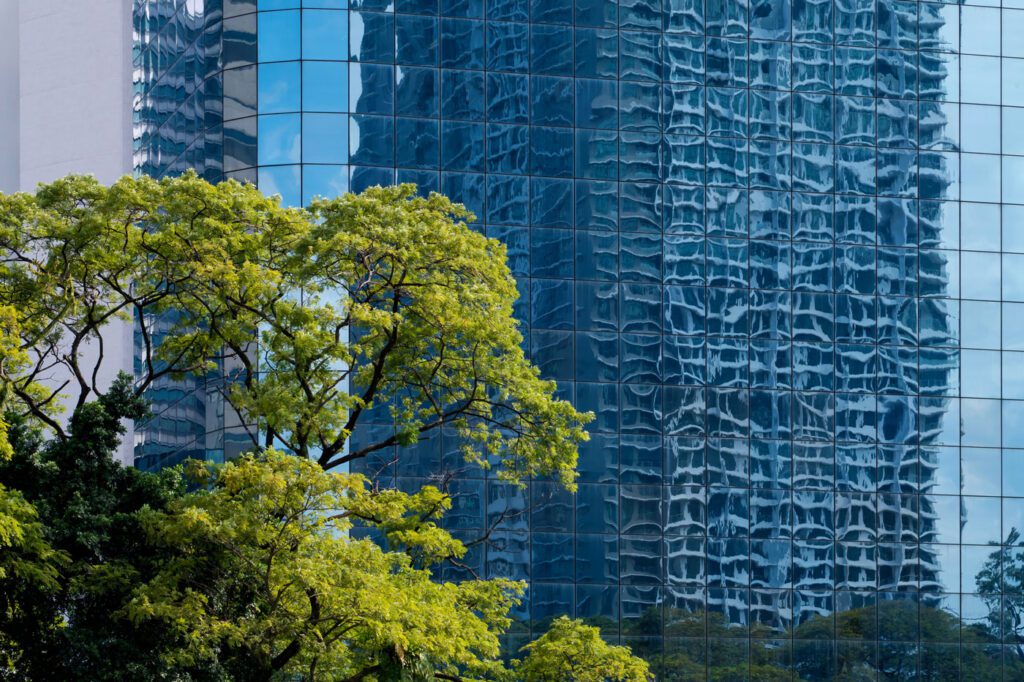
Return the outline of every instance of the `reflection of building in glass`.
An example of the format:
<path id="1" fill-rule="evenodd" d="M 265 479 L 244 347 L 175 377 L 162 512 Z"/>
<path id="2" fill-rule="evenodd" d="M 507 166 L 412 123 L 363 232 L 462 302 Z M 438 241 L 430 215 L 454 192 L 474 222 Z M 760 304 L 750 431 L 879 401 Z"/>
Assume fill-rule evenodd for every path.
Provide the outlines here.
<path id="1" fill-rule="evenodd" d="M 133 19 L 136 45 L 134 70 L 134 143 L 136 171 L 157 177 L 175 174 L 192 167 L 212 182 L 222 179 L 226 157 L 230 160 L 239 147 L 253 147 L 255 139 L 236 130 L 225 136 L 221 119 L 236 116 L 253 106 L 254 68 L 231 68 L 250 62 L 255 39 L 251 31 L 223 29 L 221 2 L 136 2 Z M 161 378 L 148 393 L 153 415 L 136 430 L 136 465 L 149 470 L 178 463 L 187 457 L 204 456 L 218 459 L 238 453 L 247 441 L 229 411 L 226 416 L 221 390 L 223 370 L 205 377 Z M 135 324 L 135 363 L 140 368 L 173 324 L 172 314 Z"/>
<path id="2" fill-rule="evenodd" d="M 1024 521 L 1024 386 L 1024 145 L 1014 135 L 1024 117 L 1024 9 L 884 0 L 495 0 L 314 0 L 209 0 L 202 5 L 154 0 L 137 3 L 140 29 L 138 169 L 157 174 L 196 165 L 210 176 L 250 179 L 292 204 L 376 183 L 414 182 L 463 202 L 477 214 L 479 229 L 505 242 L 522 294 L 518 309 L 531 356 L 577 405 L 598 415 L 580 461 L 580 489 L 574 497 L 541 480 L 518 492 L 461 465 L 448 434 L 436 434 L 406 453 L 380 452 L 364 468 L 410 488 L 443 472 L 455 475 L 449 528 L 467 540 L 496 529 L 466 560 L 476 573 L 529 579 L 531 587 L 509 645 L 518 645 L 560 612 L 593 620 L 655 661 L 667 679 L 691 679 L 718 668 L 742 679 L 755 664 L 795 670 L 801 679 L 828 679 L 839 669 L 890 679 L 943 678 L 962 669 L 1016 679 L 1017 650 L 993 631 L 993 584 L 978 580 L 998 543 Z M 206 449 L 220 456 L 219 427 L 199 383 L 158 389 L 160 411 L 138 453 L 147 466 Z"/>

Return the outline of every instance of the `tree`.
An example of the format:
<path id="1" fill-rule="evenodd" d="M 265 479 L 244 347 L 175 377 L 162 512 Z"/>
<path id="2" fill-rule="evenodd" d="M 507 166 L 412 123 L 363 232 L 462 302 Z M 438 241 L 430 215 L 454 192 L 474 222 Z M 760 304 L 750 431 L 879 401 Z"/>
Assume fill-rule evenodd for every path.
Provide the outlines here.
<path id="1" fill-rule="evenodd" d="M 182 490 L 177 473 L 148 474 L 121 465 L 111 457 L 124 430 L 121 419 L 141 417 L 145 404 L 133 394 L 131 378 L 123 375 L 100 400 L 85 404 L 70 417 L 67 439 L 44 441 L 39 430 L 21 418 L 13 418 L 10 431 L 11 458 L 0 465 L 0 484 L 15 490 L 34 506 L 40 538 L 61 558 L 47 582 L 28 586 L 18 593 L 19 609 L 8 609 L 0 631 L 20 652 L 15 666 L 19 679 L 107 680 L 155 678 L 159 673 L 156 659 L 168 637 L 159 627 L 136 628 L 120 614 L 137 584 L 166 559 L 145 542 L 137 513 L 141 508 L 161 508 Z"/>
<path id="2" fill-rule="evenodd" d="M 304 679 L 399 679 L 401 672 L 456 676 L 462 669 L 480 669 L 499 654 L 498 634 L 509 624 L 507 613 L 522 586 L 505 580 L 440 583 L 402 551 L 386 551 L 370 540 L 348 537 L 354 519 L 365 519 L 385 530 L 389 541 L 412 549 L 425 565 L 447 554 L 460 555 L 464 548 L 434 523 L 448 499 L 433 487 L 411 495 L 392 490 L 374 493 L 362 476 L 324 472 L 315 462 L 269 450 L 261 458 L 247 457 L 214 471 L 198 464 L 200 480 L 209 479 L 211 486 L 175 500 L 166 511 L 145 514 L 144 522 L 148 538 L 170 549 L 172 557 L 152 580 L 141 586 L 127 610 L 134 621 L 162 620 L 171 626 L 179 644 L 164 660 L 169 667 L 216 665 L 232 680 L 269 680 L 280 674 L 304 675 Z"/>
<path id="3" fill-rule="evenodd" d="M 450 501 L 445 492 L 428 486 L 413 494 L 380 489 L 358 475 L 327 470 L 395 450 L 443 427 L 458 436 L 464 458 L 513 483 L 549 475 L 574 488 L 577 448 L 591 415 L 576 412 L 526 358 L 512 308 L 517 292 L 500 244 L 469 229 L 470 213 L 437 194 L 421 198 L 410 184 L 315 202 L 309 209 L 286 209 L 251 186 L 229 181 L 213 186 L 190 173 L 172 179 L 124 178 L 109 188 L 81 175 L 40 186 L 36 194 L 0 195 L 0 309 L 10 317 L 1 346 L 0 385 L 6 393 L 19 453 L 0 475 L 39 509 L 47 539 L 70 558 L 55 595 L 35 594 L 34 623 L 59 614 L 62 628 L 10 627 L 31 653 L 19 661 L 18 674 L 67 679 L 269 679 L 284 676 L 338 679 L 508 679 L 498 660 L 498 642 L 522 585 L 503 580 L 438 581 L 433 570 L 440 561 L 459 559 L 466 547 L 436 525 Z M 122 419 L 143 416 L 145 391 L 164 378 L 206 374 L 216 368 L 226 375 L 218 388 L 249 431 L 253 455 L 219 469 L 196 467 L 198 488 L 185 494 L 175 471 L 150 477 L 112 462 Z M 98 383 L 105 325 L 135 318 L 142 354 L 134 381 L 123 377 L 108 387 Z M 386 547 L 347 534 L 356 521 L 382 535 Z M 69 398 L 70 421 L 59 418 L 61 398 Z M 89 343 L 98 351 L 92 359 L 81 351 Z"/>
<path id="4" fill-rule="evenodd" d="M 223 466 L 192 462 L 190 478 L 196 488 L 186 495 L 174 470 L 157 476 L 121 466 L 113 458 L 122 415 L 139 413 L 127 379 L 122 377 L 104 397 L 81 408 L 72 416 L 67 440 L 40 441 L 39 432 L 16 420 L 11 427 L 14 458 L 0 469 L 0 478 L 34 498 L 46 523 L 34 525 L 66 557 L 42 586 L 31 583 L 18 597 L 19 610 L 0 623 L 0 645 L 14 679 L 119 680 L 373 679 L 517 679 L 498 660 L 499 637 L 510 624 L 508 613 L 523 585 L 506 580 L 439 583 L 431 570 L 443 560 L 462 556 L 466 547 L 437 525 L 452 500 L 430 485 L 413 494 L 373 487 L 363 476 L 326 472 L 310 460 L 272 451 Z M 356 522 L 377 530 L 388 548 L 347 533 Z M 5 596 L 16 594 L 1 580 Z"/>
<path id="5" fill-rule="evenodd" d="M 451 500 L 431 485 L 412 495 L 394 490 L 374 490 L 363 476 L 325 472 L 314 462 L 271 450 L 215 469 L 199 464 L 194 473 L 212 485 L 172 502 L 167 510 L 144 515 L 148 537 L 169 549 L 173 558 L 137 592 L 127 611 L 136 622 L 162 620 L 174 630 L 177 645 L 163 659 L 168 668 L 214 666 L 233 680 L 268 680 L 288 675 L 331 680 L 463 679 L 646 682 L 650 677 L 646 664 L 623 647 L 609 646 L 598 637 L 598 630 L 563 617 L 556 620 L 547 634 L 524 648 L 528 656 L 510 670 L 499 664 L 499 637 L 511 623 L 508 614 L 525 585 L 503 579 L 439 582 L 429 569 L 447 557 L 462 557 L 466 547 L 436 524 Z M 389 548 L 347 535 L 355 523 L 367 524 L 381 532 Z"/>
<path id="6" fill-rule="evenodd" d="M 989 609 L 987 633 L 997 640 L 1003 638 L 1008 642 L 1014 642 L 1017 658 L 1024 662 L 1024 543 L 1018 530 L 1011 527 L 1004 543 L 992 552 L 975 577 L 976 590 Z"/>
<path id="7" fill-rule="evenodd" d="M 31 603 L 35 595 L 50 595 L 59 589 L 59 571 L 68 558 L 47 541 L 45 529 L 35 508 L 20 491 L 11 489 L 0 482 L 0 678 L 6 678 L 21 666 L 25 651 L 19 638 L 11 636 L 11 625 L 24 621 L 31 612 Z M 0 308 L 0 370 L 16 371 L 28 361 L 28 354 L 18 347 L 18 330 L 15 311 L 9 308 Z M 6 465 L 15 453 L 10 441 L 10 424 L 0 416 L 0 466 Z M 0 382 L 0 411 L 8 401 L 8 386 Z M 48 628 L 57 628 L 61 624 L 54 617 L 42 625 Z"/>
<path id="8" fill-rule="evenodd" d="M 610 645 L 601 639 L 598 628 L 561 616 L 553 621 L 549 631 L 523 648 L 528 655 L 514 666 L 516 678 L 528 682 L 562 682 L 568 680 L 579 682 L 646 682 L 653 679 L 646 662 L 633 656 L 627 647 Z"/>
<path id="9" fill-rule="evenodd" d="M 534 475 L 553 475 L 573 485 L 578 443 L 585 439 L 588 418 L 554 396 L 555 384 L 541 379 L 522 351 L 522 338 L 511 312 L 517 293 L 500 244 L 467 228 L 472 214 L 442 196 L 418 197 L 410 184 L 314 202 L 309 209 L 287 209 L 249 185 L 228 181 L 214 186 L 189 173 L 172 179 L 123 178 L 108 189 L 89 177 L 73 176 L 40 187 L 35 194 L 0 195 L 0 304 L 17 311 L 19 350 L 34 350 L 25 371 L 0 374 L 25 410 L 63 439 L 68 435 L 53 410 L 61 393 L 73 390 L 72 412 L 103 392 L 95 367 L 103 358 L 101 329 L 118 317 L 151 321 L 161 316 L 171 327 L 158 344 L 148 322 L 138 326 L 143 355 L 134 391 L 139 396 L 158 379 L 232 367 L 219 389 L 249 427 L 253 450 L 278 445 L 330 468 L 416 442 L 423 434 L 448 426 L 459 434 L 466 459 L 484 466 L 500 462 L 499 475 L 513 481 Z M 380 428 L 360 430 L 358 442 L 351 437 L 369 414 L 387 418 Z M 59 371 L 69 376 L 66 385 L 44 389 L 39 379 Z M 79 351 L 90 341 L 100 349 L 91 365 Z"/>
<path id="10" fill-rule="evenodd" d="M 58 570 L 65 558 L 46 542 L 43 527 L 34 508 L 17 492 L 0 485 L 0 679 L 4 679 L 21 665 L 25 650 L 20 639 L 10 636 L 10 624 L 23 621 L 27 613 L 26 602 L 35 594 L 49 594 L 58 590 Z M 59 622 L 50 621 L 48 627 L 59 627 Z"/>

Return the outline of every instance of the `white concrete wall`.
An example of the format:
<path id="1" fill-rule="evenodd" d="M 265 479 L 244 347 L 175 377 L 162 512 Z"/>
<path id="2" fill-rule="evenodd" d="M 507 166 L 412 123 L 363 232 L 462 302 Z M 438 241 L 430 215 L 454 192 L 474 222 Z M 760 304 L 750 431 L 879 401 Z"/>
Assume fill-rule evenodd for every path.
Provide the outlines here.
<path id="1" fill-rule="evenodd" d="M 131 170 L 131 0 L 21 0 L 19 21 L 21 150 L 20 161 L 20 187 L 31 191 L 38 182 L 45 182 L 72 172 L 94 174 L 103 182 L 111 182 Z"/>
<path id="2" fill-rule="evenodd" d="M 51 181 L 70 173 L 92 174 L 107 184 L 132 171 L 131 94 L 131 0 L 0 0 L 0 5 L 8 14 L 0 14 L 0 24 L 15 11 L 7 5 L 17 5 L 17 26 L 6 33 L 0 26 L 0 44 L 11 31 L 16 31 L 18 70 L 18 136 L 20 143 L 17 188 L 32 192 L 38 183 Z M 101 383 L 108 384 L 120 370 L 132 372 L 133 339 L 131 323 L 114 322 L 104 335 L 104 360 L 100 375 Z M 119 456 L 125 463 L 131 463 L 134 434 L 128 429 Z M 84 349 L 85 362 L 90 363 L 98 356 L 96 347 Z M 0 61 L 11 50 L 0 45 Z M 50 377 L 58 386 L 64 377 Z"/>
<path id="3" fill-rule="evenodd" d="M 9 193 L 19 189 L 19 70 L 18 10 L 19 0 L 0 0 L 0 192 Z"/>

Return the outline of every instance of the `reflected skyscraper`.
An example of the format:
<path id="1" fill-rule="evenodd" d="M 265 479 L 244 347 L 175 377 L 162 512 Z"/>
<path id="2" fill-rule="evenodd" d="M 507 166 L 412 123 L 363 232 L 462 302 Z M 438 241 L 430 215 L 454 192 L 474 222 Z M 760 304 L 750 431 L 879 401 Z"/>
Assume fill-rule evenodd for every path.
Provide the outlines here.
<path id="1" fill-rule="evenodd" d="M 783 677 L 870 679 L 1022 679 L 1009 580 L 985 581 L 995 547 L 1024 524 L 1024 192 L 1024 144 L 1015 138 L 1024 110 L 1024 7 L 873 0 L 206 0 L 136 2 L 136 150 L 138 171 L 158 175 L 198 167 L 206 177 L 249 180 L 291 204 L 376 184 L 411 182 L 464 203 L 478 215 L 477 229 L 504 242 L 522 293 L 517 309 L 531 357 L 579 408 L 596 412 L 574 496 L 545 480 L 515 489 L 461 463 L 446 432 L 357 466 L 385 481 L 408 489 L 443 476 L 456 498 L 447 526 L 466 540 L 491 532 L 466 558 L 472 572 L 529 580 L 530 588 L 507 644 L 516 648 L 562 612 L 588 619 L 650 659 L 663 679 Z M 137 462 L 151 467 L 201 453 L 230 457 L 245 445 L 224 424 L 213 377 L 158 388 L 156 416 L 141 431 Z"/>

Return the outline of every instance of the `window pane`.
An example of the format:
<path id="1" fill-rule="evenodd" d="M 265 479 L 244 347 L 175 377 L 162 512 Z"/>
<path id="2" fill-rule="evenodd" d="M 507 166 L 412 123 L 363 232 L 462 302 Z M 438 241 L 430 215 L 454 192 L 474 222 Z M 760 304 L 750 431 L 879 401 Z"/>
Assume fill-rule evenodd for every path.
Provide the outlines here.
<path id="1" fill-rule="evenodd" d="M 299 69 L 299 62 L 260 64 L 258 81 L 259 85 L 258 102 L 259 113 L 281 113 L 299 111 L 300 105 L 299 88 L 300 84 Z"/>
<path id="2" fill-rule="evenodd" d="M 300 11 L 280 11 L 278 12 L 261 12 L 258 16 L 258 54 L 260 62 L 294 60 L 300 58 L 300 40 L 299 19 Z"/>

